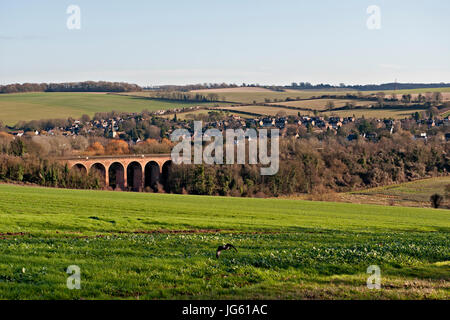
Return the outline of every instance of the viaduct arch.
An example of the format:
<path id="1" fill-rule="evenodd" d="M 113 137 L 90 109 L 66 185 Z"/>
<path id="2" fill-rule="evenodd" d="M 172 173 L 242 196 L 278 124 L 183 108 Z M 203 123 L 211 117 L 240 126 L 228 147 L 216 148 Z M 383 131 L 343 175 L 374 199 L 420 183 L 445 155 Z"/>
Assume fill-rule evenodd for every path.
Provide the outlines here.
<path id="1" fill-rule="evenodd" d="M 142 191 L 146 186 L 156 190 L 158 182 L 166 188 L 168 175 L 168 171 L 172 163 L 170 155 L 165 154 L 163 155 L 131 155 L 109 156 L 83 156 L 60 159 L 62 162 L 67 164 L 70 169 L 74 169 L 90 173 L 94 171 L 98 173 L 104 180 L 105 185 L 117 189 L 135 191 Z"/>

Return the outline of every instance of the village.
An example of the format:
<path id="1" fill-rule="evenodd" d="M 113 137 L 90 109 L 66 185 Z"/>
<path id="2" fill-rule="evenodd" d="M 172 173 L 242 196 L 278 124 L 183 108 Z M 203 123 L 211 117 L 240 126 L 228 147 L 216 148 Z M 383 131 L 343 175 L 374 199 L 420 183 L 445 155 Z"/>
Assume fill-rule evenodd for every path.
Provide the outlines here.
<path id="1" fill-rule="evenodd" d="M 61 136 L 102 136 L 108 138 L 125 140 L 132 144 L 138 144 L 147 138 L 167 138 L 175 129 L 186 129 L 193 133 L 193 120 L 203 121 L 204 130 L 215 128 L 223 132 L 228 129 L 271 128 L 279 128 L 281 137 L 293 136 L 299 139 L 306 134 L 314 135 L 333 134 L 345 135 L 348 141 L 356 140 L 361 137 L 374 142 L 378 141 L 382 134 L 391 134 L 397 129 L 410 130 L 414 131 L 413 139 L 428 140 L 430 130 L 438 131 L 442 128 L 447 128 L 450 123 L 450 115 L 444 118 L 422 119 L 407 118 L 403 119 L 375 119 L 357 118 L 353 116 L 344 117 L 338 116 L 308 116 L 299 114 L 295 116 L 287 116 L 283 115 L 246 118 L 240 115 L 211 108 L 196 107 L 180 108 L 139 113 L 121 113 L 97 114 L 92 120 L 84 116 L 80 119 L 68 119 L 65 126 L 58 126 L 41 128 L 33 127 L 32 122 L 28 127 L 10 131 L 12 135 L 20 137 L 24 135 Z M 207 110 L 207 114 L 194 114 L 180 121 L 177 116 L 183 114 L 198 111 L 203 109 Z M 146 130 L 148 124 L 154 127 L 162 128 L 157 136 L 149 134 Z M 442 139 L 450 140 L 450 133 L 445 133 L 446 129 L 442 129 Z M 145 127 L 141 130 L 135 130 L 139 127 Z"/>

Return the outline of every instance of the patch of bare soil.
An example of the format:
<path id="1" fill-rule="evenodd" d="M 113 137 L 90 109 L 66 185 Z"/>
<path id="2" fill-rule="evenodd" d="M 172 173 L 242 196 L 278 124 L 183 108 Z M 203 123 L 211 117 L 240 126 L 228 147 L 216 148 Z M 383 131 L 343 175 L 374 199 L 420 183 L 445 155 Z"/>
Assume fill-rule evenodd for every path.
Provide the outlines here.
<path id="1" fill-rule="evenodd" d="M 7 233 L 0 233 L 0 239 L 8 239 L 9 237 L 20 236 L 24 236 L 28 234 L 29 233 L 19 232 L 14 233 L 10 232 L 5 232 Z"/>
<path id="2" fill-rule="evenodd" d="M 118 231 L 118 233 L 122 233 L 143 234 L 199 234 L 214 233 L 218 233 L 224 230 L 219 229 L 201 229 L 181 230 L 175 230 L 162 229 L 158 230 L 147 230 L 127 231 Z"/>

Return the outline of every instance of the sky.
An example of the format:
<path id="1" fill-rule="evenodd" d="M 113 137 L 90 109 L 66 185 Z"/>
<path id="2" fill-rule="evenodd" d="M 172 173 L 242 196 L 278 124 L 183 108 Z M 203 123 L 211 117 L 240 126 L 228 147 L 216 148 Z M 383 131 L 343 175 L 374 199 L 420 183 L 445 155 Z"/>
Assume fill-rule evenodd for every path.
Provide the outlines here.
<path id="1" fill-rule="evenodd" d="M 103 0 L 42 0 L 38 1 L 18 0 L 0 0 L 0 84 L 31 82 L 61 82 L 95 80 L 122 81 L 146 85 L 210 83 L 257 83 L 266 85 L 302 82 L 340 84 L 376 84 L 390 82 L 450 82 L 450 0 L 314 0 L 228 0 L 224 1 L 212 0 L 131 0 L 127 1 Z M 80 8 L 80 29 L 68 29 L 67 20 L 74 22 L 72 14 L 66 11 L 71 4 Z M 379 8 L 379 19 L 366 9 L 373 4 Z M 367 21 L 379 23 L 379 29 L 368 28 Z"/>

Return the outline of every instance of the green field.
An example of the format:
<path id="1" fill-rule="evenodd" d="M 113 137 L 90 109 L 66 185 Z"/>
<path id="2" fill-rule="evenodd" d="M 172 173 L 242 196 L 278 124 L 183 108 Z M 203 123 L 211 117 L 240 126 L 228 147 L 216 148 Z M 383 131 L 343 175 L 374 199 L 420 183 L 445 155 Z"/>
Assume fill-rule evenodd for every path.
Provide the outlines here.
<path id="1" fill-rule="evenodd" d="M 147 99 L 153 96 L 154 92 L 125 93 L 121 94 L 87 93 L 41 93 L 5 94 L 0 94 L 0 121 L 8 125 L 13 125 L 22 120 L 27 121 L 54 118 L 66 118 L 70 117 L 77 118 L 84 114 L 92 116 L 97 112 L 121 111 L 126 112 L 140 112 L 144 110 L 152 111 L 200 105 L 205 106 L 211 106 L 218 105 L 225 108 L 230 103 L 204 103 Z M 218 93 L 220 99 L 238 103 L 264 103 L 266 98 L 272 100 L 277 99 L 284 100 L 288 97 L 294 99 L 300 98 L 305 99 L 325 94 L 346 94 L 346 91 L 287 90 L 283 92 L 279 92 L 257 88 L 239 88 L 235 90 L 231 89 L 227 91 L 213 90 L 201 90 L 195 92 L 208 93 Z M 376 110 L 366 109 L 346 110 L 333 112 L 341 116 L 350 116 L 383 117 L 387 114 L 395 118 L 402 118 L 409 117 L 412 113 L 423 110 L 413 110 L 400 107 L 398 109 L 386 110 Z M 328 99 L 309 101 L 277 102 L 277 104 L 284 103 L 289 106 L 322 110 Z M 421 89 L 397 91 L 398 95 L 402 93 L 419 93 L 438 91 L 443 92 L 445 99 L 450 99 L 450 88 L 440 88 L 438 89 Z M 266 109 L 260 115 L 275 115 L 278 110 Z M 338 99 L 334 101 L 336 107 L 342 106 L 346 101 Z M 297 114 L 296 110 L 280 109 L 288 114 Z M 372 102 L 362 101 L 363 104 L 371 104 Z M 244 106 L 244 108 L 253 108 L 256 106 Z M 306 110 L 302 114 L 309 114 Z M 386 91 L 387 95 L 392 91 Z M 328 115 L 331 113 L 323 113 Z"/>
<path id="2" fill-rule="evenodd" d="M 206 299 L 262 299 L 361 299 L 450 299 L 450 222 L 447 210 L 443 210 L 271 199 L 251 199 L 92 191 L 81 191 L 0 185 L 0 299 L 110 299 Z M 81 270 L 81 290 L 66 289 L 66 267 L 77 264 Z M 368 265 L 377 265 L 381 268 L 382 290 L 369 290 L 366 286 Z M 226 243 L 233 243 L 239 252 L 224 252 L 218 261 L 215 257 L 215 248 Z"/>
<path id="3" fill-rule="evenodd" d="M 43 119 L 66 118 L 71 117 L 78 118 L 85 113 L 92 116 L 97 112 L 121 111 L 124 112 L 140 112 L 146 109 L 150 111 L 178 108 L 200 105 L 213 105 L 207 104 L 188 102 L 175 102 L 161 101 L 129 96 L 97 93 L 25 93 L 23 94 L 4 94 L 0 95 L 0 119 L 4 124 L 13 125 L 22 120 L 26 121 Z"/>

